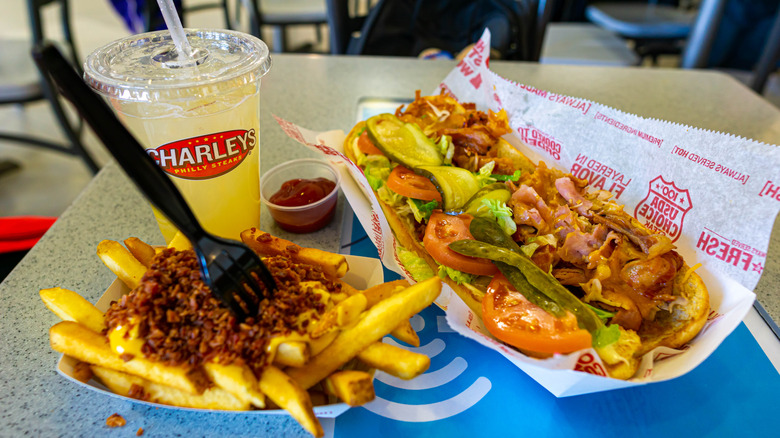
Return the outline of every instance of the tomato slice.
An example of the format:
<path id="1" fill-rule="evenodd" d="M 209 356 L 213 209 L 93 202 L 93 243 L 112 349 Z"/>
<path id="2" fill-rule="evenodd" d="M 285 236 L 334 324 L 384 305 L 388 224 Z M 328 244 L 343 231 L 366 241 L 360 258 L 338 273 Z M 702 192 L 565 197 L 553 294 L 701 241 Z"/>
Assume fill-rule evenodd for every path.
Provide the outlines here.
<path id="1" fill-rule="evenodd" d="M 431 214 L 425 232 L 423 243 L 427 252 L 439 263 L 446 266 L 469 274 L 490 276 L 499 272 L 492 262 L 486 259 L 464 256 L 450 249 L 448 245 L 454 241 L 466 239 L 474 239 L 468 229 L 473 216 L 467 215 L 452 216 L 438 211 Z"/>
<path id="2" fill-rule="evenodd" d="M 412 171 L 400 165 L 394 168 L 390 174 L 387 181 L 387 186 L 394 192 L 406 197 L 426 201 L 437 200 L 441 206 L 442 200 L 441 195 L 434 185 L 428 178 L 416 174 Z"/>
<path id="3" fill-rule="evenodd" d="M 365 130 L 359 135 L 357 145 L 359 150 L 363 153 L 367 155 L 384 155 L 371 141 L 368 137 L 368 132 L 369 131 Z"/>
<path id="4" fill-rule="evenodd" d="M 559 319 L 528 301 L 521 293 L 517 292 L 511 284 L 502 274 L 497 274 L 489 285 L 482 303 L 483 307 L 482 318 L 485 326 L 492 335 L 506 343 L 523 350 L 547 354 L 558 353 L 568 353 L 591 347 L 592 341 L 590 333 L 586 330 L 579 328 L 576 318 L 571 312 Z"/>

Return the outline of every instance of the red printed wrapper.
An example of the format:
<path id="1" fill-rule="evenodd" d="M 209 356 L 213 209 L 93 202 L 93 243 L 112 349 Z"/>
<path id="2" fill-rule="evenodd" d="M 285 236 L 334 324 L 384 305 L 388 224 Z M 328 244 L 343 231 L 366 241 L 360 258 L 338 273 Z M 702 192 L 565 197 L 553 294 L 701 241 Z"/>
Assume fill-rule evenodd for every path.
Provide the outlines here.
<path id="1" fill-rule="evenodd" d="M 439 88 L 462 102 L 474 102 L 480 110 L 507 110 L 513 132 L 504 138 L 535 162 L 539 160 L 589 181 L 591 188 L 611 191 L 628 212 L 650 228 L 669 236 L 689 265 L 702 264 L 696 271 L 708 286 L 711 310 L 709 320 L 699 335 L 678 351 L 662 347 L 646 354 L 635 377 L 626 381 L 607 378 L 603 363 L 592 349 L 542 360 L 530 358 L 493 338 L 466 305 L 446 285 L 437 303 L 446 310 L 448 323 L 458 332 L 503 355 L 556 396 L 569 396 L 635 386 L 680 377 L 705 360 L 745 317 L 756 297 L 752 292 L 760 278 L 766 258 L 772 226 L 780 208 L 780 148 L 729 135 L 658 120 L 645 119 L 583 99 L 560 95 L 506 80 L 488 69 L 489 35 L 487 31 L 473 49 L 442 82 Z M 377 247 L 384 266 L 409 278 L 397 258 L 396 242 L 376 198 L 361 170 L 342 154 L 343 132 L 314 133 L 279 119 L 279 123 L 291 137 L 326 154 L 333 163 L 341 163 L 343 191 L 367 233 Z"/>

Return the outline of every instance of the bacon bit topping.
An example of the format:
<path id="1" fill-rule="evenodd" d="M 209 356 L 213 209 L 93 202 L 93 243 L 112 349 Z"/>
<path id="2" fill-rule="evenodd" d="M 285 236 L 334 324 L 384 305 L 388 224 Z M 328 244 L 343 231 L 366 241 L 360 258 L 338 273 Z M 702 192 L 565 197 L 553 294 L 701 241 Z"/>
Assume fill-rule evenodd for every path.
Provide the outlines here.
<path id="1" fill-rule="evenodd" d="M 283 256 L 268 257 L 263 260 L 278 283 L 273 298 L 260 302 L 258 315 L 247 319 L 240 325 L 228 309 L 214 296 L 202 280 L 196 255 L 192 250 L 178 252 L 168 248 L 158 254 L 138 287 L 112 304 L 106 315 L 107 332 L 121 325 L 138 325 L 138 337 L 145 340 L 141 350 L 145 358 L 170 365 L 195 367 L 210 360 L 217 360 L 221 363 L 247 363 L 259 377 L 266 364 L 265 346 L 270 336 L 288 334 L 294 331 L 304 333 L 307 321 L 298 316 L 312 309 L 319 315 L 326 310 L 320 296 L 309 287 L 301 287 L 300 283 L 306 281 L 318 281 L 329 291 L 338 290 L 338 285 L 325 277 L 319 267 L 295 263 Z"/>
<path id="2" fill-rule="evenodd" d="M 256 240 L 259 242 L 269 242 L 273 240 L 273 236 L 272 236 L 268 233 L 262 233 L 262 232 L 257 236 Z M 254 232 L 255 228 L 252 228 L 252 232 Z"/>
<path id="3" fill-rule="evenodd" d="M 146 392 L 142 386 L 134 383 L 131 386 L 128 392 L 128 397 L 133 398 L 138 400 L 149 401 L 150 396 Z"/>
<path id="4" fill-rule="evenodd" d="M 117 427 L 122 427 L 126 425 L 126 421 L 125 420 L 122 416 L 117 413 L 113 414 L 107 418 L 106 423 L 107 426 L 112 428 Z"/>
<path id="5" fill-rule="evenodd" d="M 86 362 L 78 362 L 74 367 L 73 373 L 74 377 L 81 382 L 85 383 L 89 381 L 93 377 L 93 373 L 90 364 Z"/>

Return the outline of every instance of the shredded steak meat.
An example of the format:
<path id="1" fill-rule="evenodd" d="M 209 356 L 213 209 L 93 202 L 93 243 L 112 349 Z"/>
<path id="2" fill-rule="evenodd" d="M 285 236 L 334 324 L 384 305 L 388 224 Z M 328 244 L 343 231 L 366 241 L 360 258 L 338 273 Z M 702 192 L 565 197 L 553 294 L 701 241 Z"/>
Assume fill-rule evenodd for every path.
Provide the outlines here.
<path id="1" fill-rule="evenodd" d="M 296 331 L 303 333 L 310 320 L 298 316 L 311 309 L 319 316 L 326 308 L 318 294 L 308 287 L 299 285 L 305 281 L 318 281 L 330 292 L 339 292 L 340 285 L 326 278 L 319 267 L 294 263 L 282 256 L 263 258 L 276 280 L 278 288 L 273 297 L 260 302 L 258 315 L 239 323 L 229 310 L 213 295 L 202 279 L 195 253 L 191 250 L 178 252 L 168 248 L 155 257 L 153 264 L 138 287 L 112 304 L 106 315 L 106 333 L 121 325 L 138 325 L 138 336 L 145 341 L 141 349 L 146 358 L 171 365 L 182 365 L 194 367 L 211 360 L 216 360 L 222 363 L 245 363 L 259 376 L 266 364 L 265 346 L 270 336 Z"/>

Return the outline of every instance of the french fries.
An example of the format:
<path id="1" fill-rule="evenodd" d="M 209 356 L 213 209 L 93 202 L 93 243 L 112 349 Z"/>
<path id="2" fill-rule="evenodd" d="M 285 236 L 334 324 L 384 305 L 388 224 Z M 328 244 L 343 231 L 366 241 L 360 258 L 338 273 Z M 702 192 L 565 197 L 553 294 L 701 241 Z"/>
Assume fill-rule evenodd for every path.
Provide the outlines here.
<path id="1" fill-rule="evenodd" d="M 437 276 L 409 287 L 376 304 L 367 311 L 356 325 L 347 330 L 342 331 L 336 339 L 318 355 L 314 357 L 303 367 L 290 369 L 287 373 L 303 387 L 307 389 L 322 380 L 360 352 L 364 348 L 377 341 L 388 333 L 402 321 L 406 320 L 432 303 L 439 294 L 441 289 L 441 283 Z"/>
<path id="2" fill-rule="evenodd" d="M 360 406 L 374 399 L 375 395 L 372 381 L 373 377 L 370 373 L 353 370 L 346 370 L 333 373 L 325 379 L 324 387 L 327 392 L 336 396 L 345 403 L 351 406 Z"/>
<path id="3" fill-rule="evenodd" d="M 274 359 L 274 364 L 284 366 L 292 366 L 296 367 L 303 366 L 309 359 L 311 355 L 310 347 L 308 343 L 300 341 L 281 342 L 277 348 L 277 350 Z"/>
<path id="4" fill-rule="evenodd" d="M 136 237 L 131 237 L 123 241 L 125 245 L 132 255 L 147 268 L 151 267 L 152 261 L 156 253 L 152 246 L 142 241 Z"/>
<path id="5" fill-rule="evenodd" d="M 247 402 L 258 408 L 265 408 L 265 403 L 264 395 L 259 391 L 258 384 L 253 372 L 248 366 L 232 364 L 228 365 L 212 362 L 208 362 L 203 367 L 206 373 L 216 386 L 225 390 L 243 402 Z"/>
<path id="6" fill-rule="evenodd" d="M 381 301 L 406 288 L 409 287 L 408 281 L 402 279 L 389 282 L 383 283 L 365 290 L 362 292 L 367 301 L 367 307 L 369 308 Z"/>
<path id="7" fill-rule="evenodd" d="M 341 291 L 323 292 L 328 302 L 326 309 L 308 324 L 306 333 L 285 334 L 271 339 L 266 349 L 270 362 L 257 373 L 244 362 L 212 359 L 198 366 L 169 365 L 146 358 L 132 342 L 145 342 L 136 338 L 131 326 L 105 334 L 106 322 L 103 312 L 74 292 L 60 288 L 43 289 L 39 293 L 44 304 L 63 320 L 52 327 L 49 333 L 51 348 L 76 359 L 109 389 L 116 393 L 152 402 L 194 408 L 228 410 L 260 409 L 277 406 L 284 409 L 314 436 L 322 436 L 324 432 L 313 410 L 313 400 L 325 403 L 334 396 L 351 406 L 363 405 L 374 398 L 372 369 L 379 369 L 401 378 L 411 378 L 427 370 L 430 362 L 428 357 L 378 342 L 388 333 L 412 345 L 419 345 L 419 339 L 409 323 L 409 318 L 433 302 L 440 292 L 441 284 L 437 277 L 410 287 L 406 281 L 391 282 L 361 291 L 342 283 Z M 99 244 L 97 252 L 103 262 L 129 289 L 137 286 L 158 250 L 135 238 L 124 240 L 127 250 L 118 242 L 105 240 Z M 262 257 L 271 257 L 276 250 L 300 263 L 314 264 L 335 281 L 344 276 L 348 267 L 345 256 L 298 246 L 252 229 L 241 235 L 258 243 L 252 246 Z M 189 241 L 181 237 L 174 248 L 189 247 Z"/>
<path id="8" fill-rule="evenodd" d="M 420 341 L 418 336 L 416 332 L 413 328 L 408 320 L 407 320 L 400 323 L 397 327 L 392 330 L 390 334 L 399 340 L 408 344 L 415 347 L 420 347 Z"/>
<path id="9" fill-rule="evenodd" d="M 142 357 L 135 357 L 126 362 L 111 350 L 105 336 L 90 330 L 80 323 L 64 321 L 53 326 L 49 332 L 52 349 L 85 362 L 136 375 L 157 383 L 168 385 L 193 394 L 200 394 L 208 387 L 208 381 L 201 371 L 196 368 L 173 367 L 150 361 Z"/>
<path id="10" fill-rule="evenodd" d="M 321 425 L 314 414 L 312 405 L 308 393 L 290 377 L 275 366 L 268 366 L 264 370 L 259 382 L 260 390 L 266 394 L 277 405 L 288 411 L 292 417 L 301 424 L 303 428 L 310 432 L 314 436 L 319 437 L 323 436 L 324 432 Z"/>
<path id="11" fill-rule="evenodd" d="M 344 276 L 348 269 L 348 264 L 345 257 L 340 254 L 331 253 L 314 248 L 305 248 L 286 240 L 272 236 L 255 228 L 252 228 L 241 233 L 241 238 L 243 242 L 261 256 L 271 256 L 284 255 L 288 256 L 295 262 L 300 263 L 304 263 L 322 267 L 324 273 L 332 278 L 340 278 Z"/>
<path id="12" fill-rule="evenodd" d="M 371 367 L 375 368 L 402 379 L 409 380 L 425 372 L 430 367 L 430 358 L 427 356 L 411 352 L 407 350 L 391 345 L 380 342 L 375 342 L 367 347 L 358 354 L 358 358 L 363 362 Z"/>
<path id="13" fill-rule="evenodd" d="M 106 266 L 126 285 L 132 290 L 140 284 L 141 279 L 146 272 L 147 268 L 126 249 L 118 242 L 110 240 L 103 240 L 98 245 L 97 250 L 97 254 Z"/>
<path id="14" fill-rule="evenodd" d="M 75 292 L 62 288 L 57 287 L 40 290 L 40 296 L 45 305 L 56 315 L 64 321 L 68 321 L 79 322 L 87 328 L 98 333 L 105 327 L 103 314 L 97 308 Z"/>
<path id="15" fill-rule="evenodd" d="M 228 392 L 218 387 L 213 387 L 206 390 L 201 394 L 197 395 L 168 386 L 152 382 L 137 376 L 96 365 L 92 365 L 92 371 L 113 393 L 128 395 L 134 385 L 142 389 L 145 396 L 159 403 L 185 407 L 222 410 L 246 410 L 250 407 L 248 403 L 237 398 Z"/>
<path id="16" fill-rule="evenodd" d="M 329 332 L 346 326 L 357 320 L 360 315 L 366 308 L 367 301 L 365 296 L 361 294 L 355 294 L 337 304 L 337 305 L 323 315 L 318 322 L 311 333 L 311 337 L 316 339 Z"/>
<path id="17" fill-rule="evenodd" d="M 168 244 L 168 248 L 173 248 L 179 251 L 187 250 L 192 248 L 191 242 L 178 230 L 174 236 Z"/>

